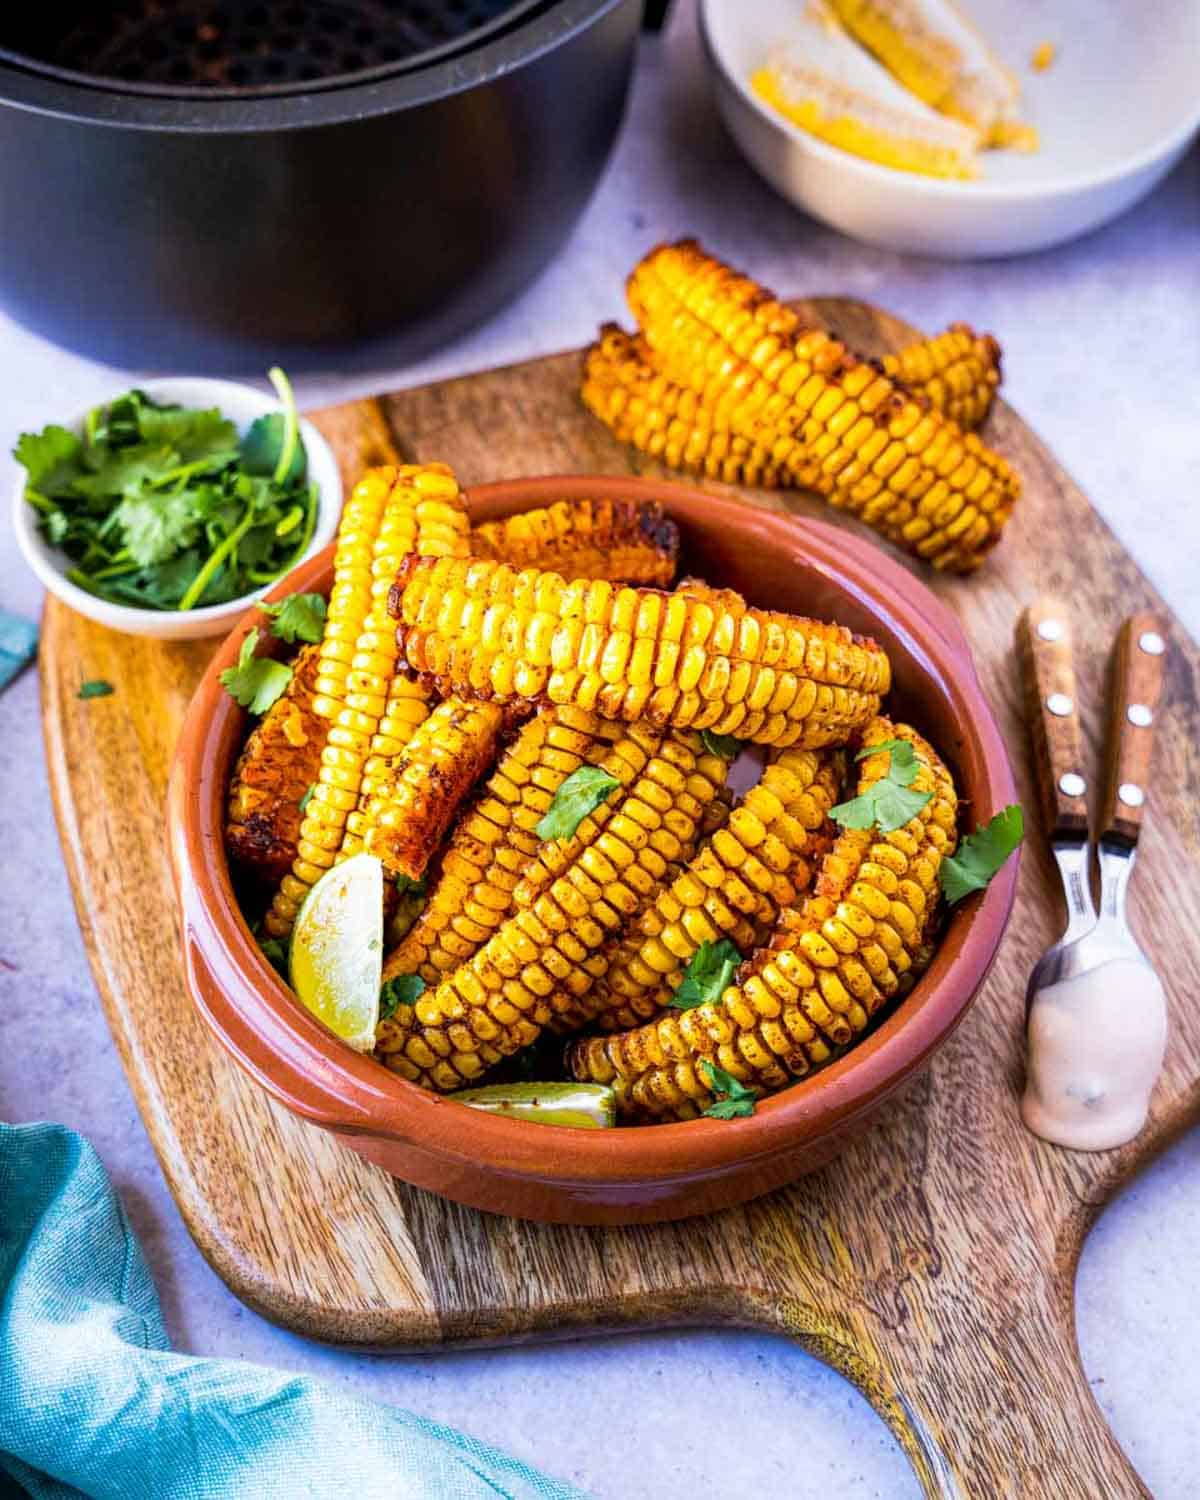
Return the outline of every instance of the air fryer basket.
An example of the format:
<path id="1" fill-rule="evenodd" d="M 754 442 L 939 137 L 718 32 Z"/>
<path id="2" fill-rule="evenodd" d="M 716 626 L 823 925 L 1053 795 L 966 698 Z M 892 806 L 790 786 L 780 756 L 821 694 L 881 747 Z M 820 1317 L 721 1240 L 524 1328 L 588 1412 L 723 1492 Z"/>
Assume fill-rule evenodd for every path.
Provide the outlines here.
<path id="1" fill-rule="evenodd" d="M 290 0 L 120 0 L 98 3 L 79 0 L 68 6 L 16 6 L 0 8 L 0 59 L 81 83 L 155 93 L 247 94 L 336 86 L 426 65 L 453 52 L 481 45 L 487 38 L 547 4 L 545 0 Z"/>
<path id="2" fill-rule="evenodd" d="M 642 0 L 230 0 L 74 0 L 69 6 L 2 7 L 0 25 L 0 138 L 0 301 L 13 316 L 50 337 L 115 363 L 216 369 L 259 368 L 275 359 L 389 362 L 417 357 L 484 319 L 540 271 L 570 232 L 604 167 L 621 119 L 639 28 Z"/>

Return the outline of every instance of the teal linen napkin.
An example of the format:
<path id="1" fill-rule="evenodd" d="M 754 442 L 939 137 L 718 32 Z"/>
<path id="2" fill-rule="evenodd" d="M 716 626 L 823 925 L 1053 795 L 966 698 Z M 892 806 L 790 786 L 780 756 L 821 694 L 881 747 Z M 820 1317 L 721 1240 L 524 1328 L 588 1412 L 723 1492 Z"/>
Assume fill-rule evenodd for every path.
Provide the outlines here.
<path id="1" fill-rule="evenodd" d="M 31 622 L 0 609 L 0 690 L 19 674 L 37 652 L 38 628 Z"/>
<path id="2" fill-rule="evenodd" d="M 580 1493 L 471 1438 L 402 1410 L 351 1400 L 313 1380 L 249 1364 L 172 1354 L 147 1266 L 94 1149 L 62 1125 L 0 1125 L 0 1497 L 29 1495 L 42 1500 L 300 1500 L 584 1500 Z"/>

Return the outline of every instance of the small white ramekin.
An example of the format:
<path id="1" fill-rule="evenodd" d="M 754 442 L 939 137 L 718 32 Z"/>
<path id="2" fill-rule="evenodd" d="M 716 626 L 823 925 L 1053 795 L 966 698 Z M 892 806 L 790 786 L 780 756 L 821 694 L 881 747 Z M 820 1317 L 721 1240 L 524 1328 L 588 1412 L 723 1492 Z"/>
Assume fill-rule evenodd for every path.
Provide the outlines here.
<path id="1" fill-rule="evenodd" d="M 46 588 L 77 612 L 103 625 L 122 632 L 163 639 L 185 639 L 226 635 L 249 606 L 274 585 L 270 583 L 228 602 L 184 611 L 143 608 L 106 601 L 71 582 L 65 575 L 70 563 L 65 554 L 47 542 L 37 527 L 37 511 L 24 499 L 24 473 L 22 469 L 13 500 L 13 521 L 18 543 L 28 564 Z M 276 396 L 241 383 L 212 379 L 181 377 L 143 381 L 139 387 L 157 401 L 193 408 L 217 408 L 243 433 L 257 418 L 280 409 Z M 335 534 L 342 507 L 342 485 L 337 463 L 327 442 L 310 422 L 301 418 L 301 433 L 307 453 L 309 477 L 317 486 L 317 517 L 305 559 L 322 550 Z M 75 422 L 62 423 L 82 432 L 84 413 Z"/>

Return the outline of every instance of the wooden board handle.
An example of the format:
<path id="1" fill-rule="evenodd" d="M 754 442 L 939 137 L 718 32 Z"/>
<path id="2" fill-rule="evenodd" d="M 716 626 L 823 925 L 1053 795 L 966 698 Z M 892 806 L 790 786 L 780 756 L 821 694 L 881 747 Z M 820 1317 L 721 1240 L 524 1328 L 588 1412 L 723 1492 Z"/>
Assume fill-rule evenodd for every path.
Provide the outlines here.
<path id="1" fill-rule="evenodd" d="M 1167 637 L 1165 624 L 1155 614 L 1144 612 L 1129 617 L 1122 626 L 1115 645 L 1110 718 L 1106 756 L 1106 789 L 1099 837 L 1136 845 L 1149 792 L 1152 749 L 1164 678 Z"/>
<path id="2" fill-rule="evenodd" d="M 1039 795 L 1047 837 L 1088 838 L 1087 782 L 1083 762 L 1069 617 L 1065 606 L 1055 599 L 1043 599 L 1026 609 L 1020 619 L 1017 632 L 1022 664 L 1027 721 L 1033 741 Z"/>

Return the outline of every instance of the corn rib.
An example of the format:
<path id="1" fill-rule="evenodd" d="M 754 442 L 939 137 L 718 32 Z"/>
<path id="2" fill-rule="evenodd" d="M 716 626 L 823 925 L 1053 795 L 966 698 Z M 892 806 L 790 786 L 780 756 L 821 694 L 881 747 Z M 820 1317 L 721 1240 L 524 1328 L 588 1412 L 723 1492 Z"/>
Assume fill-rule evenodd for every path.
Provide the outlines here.
<path id="1" fill-rule="evenodd" d="M 571 839 L 543 842 L 515 889 L 512 913 L 468 961 L 380 1026 L 376 1045 L 390 1067 L 423 1086 L 445 1092 L 469 1084 L 500 1059 L 533 1042 L 558 1011 L 583 994 L 605 966 L 604 945 L 653 893 L 666 871 L 695 836 L 704 803 L 715 791 L 701 770 L 704 752 L 698 735 L 674 730 L 662 733 L 641 724 L 629 726 L 598 763 L 620 782 L 608 799 L 582 820 Z"/>
<path id="2" fill-rule="evenodd" d="M 533 567 L 557 572 L 563 576 L 667 587 L 674 577 L 679 545 L 679 530 L 657 503 L 600 499 L 557 502 L 472 529 L 472 554 L 521 568 Z"/>
<path id="3" fill-rule="evenodd" d="M 324 870 L 361 847 L 364 819 L 361 797 L 430 711 L 428 691 L 395 673 L 397 650 L 386 608 L 389 585 L 403 557 L 418 546 L 434 555 L 466 554 L 470 531 L 454 477 L 444 465 L 381 467 L 367 472 L 349 495 L 339 527 L 326 624 L 319 652 L 313 711 L 328 722 L 318 778 L 301 824 L 294 863 L 281 883 L 263 924 L 272 936 L 287 937 L 307 891 Z"/>
<path id="4" fill-rule="evenodd" d="M 299 806 L 318 774 L 327 725 L 312 710 L 318 667 L 318 646 L 308 644 L 295 656 L 289 686 L 249 735 L 234 769 L 228 794 L 225 839 L 229 857 L 263 880 L 276 884 L 289 870 L 296 856 L 302 816 Z"/>
<path id="5" fill-rule="evenodd" d="M 820 852 L 828 811 L 837 798 L 844 765 L 840 752 L 788 750 L 776 757 L 732 811 L 726 827 L 709 839 L 643 914 L 602 981 L 588 994 L 580 1020 L 610 1032 L 633 1028 L 659 1014 L 683 979 L 685 970 L 703 942 L 716 943 L 726 937 L 744 954 L 765 941 L 781 910 L 794 904 L 812 881 L 814 853 Z"/>
<path id="6" fill-rule="evenodd" d="M 633 271 L 628 286 L 630 304 L 663 373 L 701 396 L 710 409 L 721 409 L 731 431 L 766 449 L 774 465 L 787 470 L 792 483 L 815 491 L 938 568 L 967 572 L 977 566 L 998 539 L 1019 493 L 1019 482 L 1007 463 L 944 417 L 925 409 L 883 373 L 852 355 L 841 343 L 821 331 L 801 329 L 797 315 L 751 281 L 704 254 L 692 241 L 653 250 Z"/>
<path id="7" fill-rule="evenodd" d="M 522 699 L 591 708 L 611 718 L 714 731 L 764 743 L 812 748 L 843 741 L 872 717 L 891 682 L 888 658 L 874 642 L 856 637 L 842 627 L 749 607 L 725 608 L 693 595 L 617 587 L 605 581 L 566 581 L 554 573 L 515 570 L 492 561 L 406 558 L 391 595 L 399 652 L 409 667 L 444 691 L 508 702 Z"/>
<path id="8" fill-rule="evenodd" d="M 437 850 L 456 812 L 492 759 L 505 712 L 495 704 L 451 698 L 438 702 L 401 751 L 388 759 L 385 772 L 376 777 L 365 807 L 365 851 L 381 860 L 389 876 L 403 875 L 414 881 L 421 879 L 431 856 Z"/>
<path id="9" fill-rule="evenodd" d="M 586 1038 L 571 1045 L 567 1058 L 574 1077 L 613 1085 L 621 1115 L 631 1119 L 691 1119 L 714 1101 L 703 1059 L 762 1091 L 775 1090 L 826 1062 L 862 1034 L 871 1016 L 915 981 L 918 964 L 928 960 L 931 915 L 938 900 L 938 868 L 943 857 L 954 851 L 957 804 L 953 783 L 935 752 L 914 730 L 879 717 L 863 736 L 867 747 L 897 736 L 912 741 L 919 764 L 913 790 L 932 792 L 932 798 L 912 821 L 894 832 L 844 830 L 820 862 L 812 893 L 781 921 L 776 940 L 746 963 L 719 1001 L 661 1018 L 616 1036 Z M 887 772 L 887 754 L 863 760 L 858 789 L 860 793 Z"/>
<path id="10" fill-rule="evenodd" d="M 385 958 L 384 981 L 399 975 L 418 974 L 429 984 L 435 984 L 475 953 L 511 912 L 512 893 L 541 843 L 535 828 L 564 780 L 590 758 L 599 756 L 597 746 L 615 731 L 595 714 L 565 706 L 544 708 L 525 724 L 500 759 L 475 803 L 466 810 L 452 832 L 422 911 L 403 941 Z"/>

